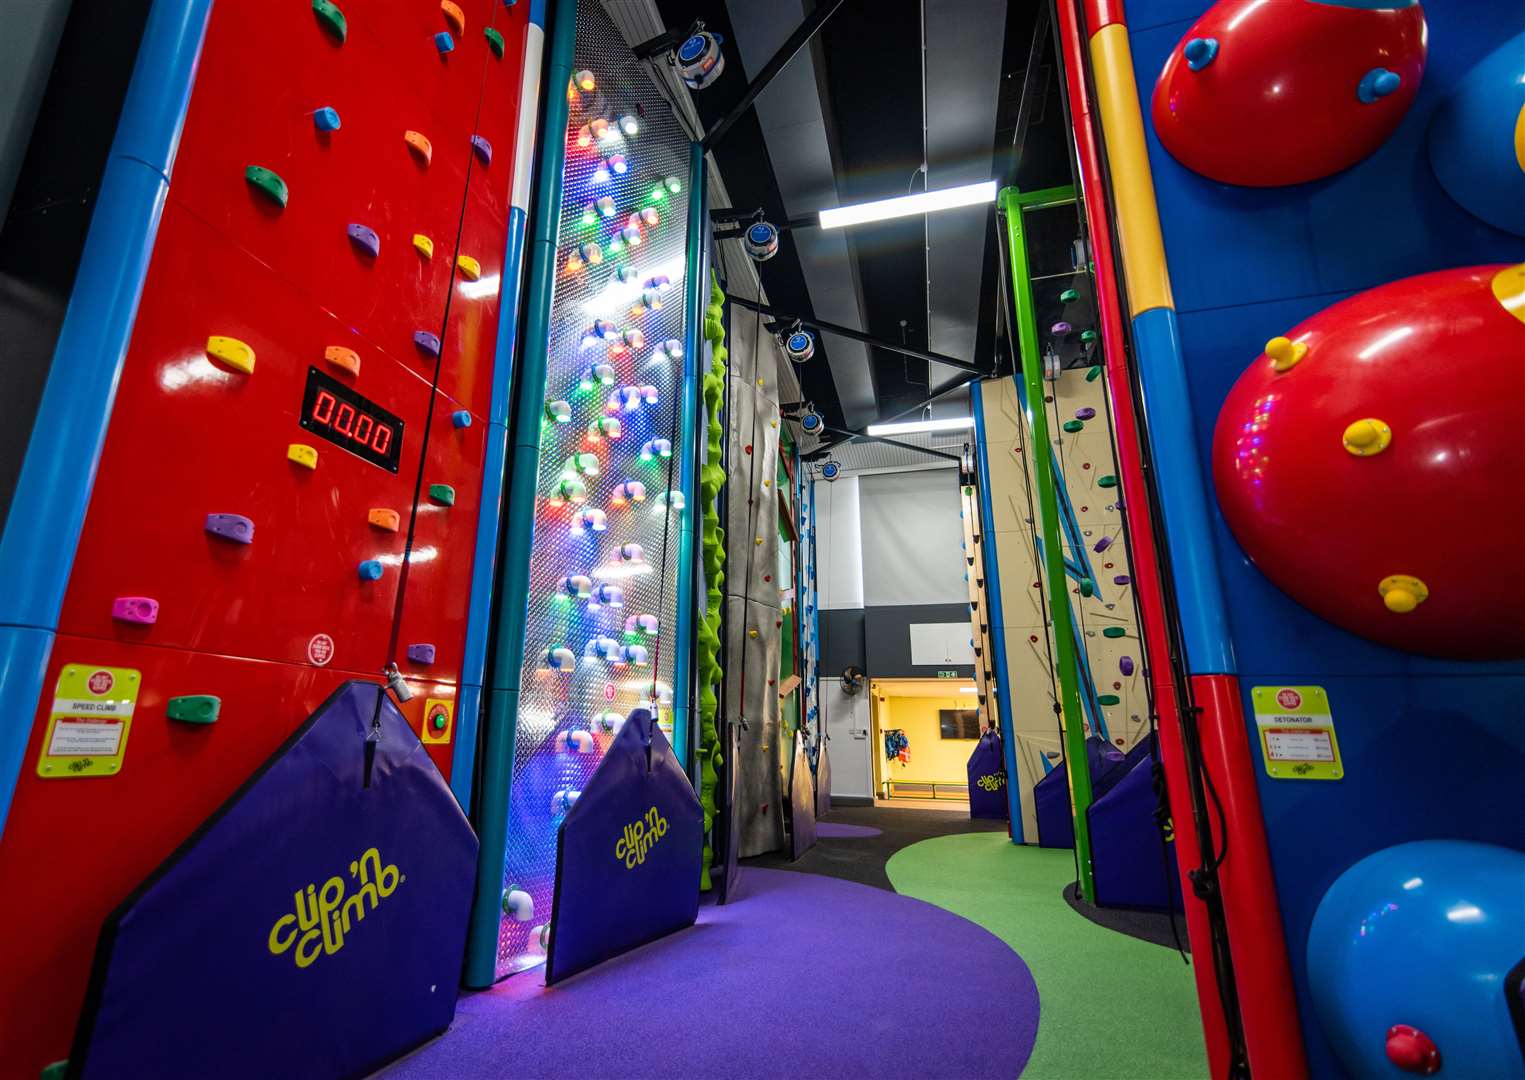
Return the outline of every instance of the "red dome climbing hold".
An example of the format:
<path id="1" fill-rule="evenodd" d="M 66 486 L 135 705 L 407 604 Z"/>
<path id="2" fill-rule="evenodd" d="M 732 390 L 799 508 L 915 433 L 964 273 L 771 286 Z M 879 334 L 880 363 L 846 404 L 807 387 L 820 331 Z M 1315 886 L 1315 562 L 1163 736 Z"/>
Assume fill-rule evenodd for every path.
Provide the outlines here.
<path id="1" fill-rule="evenodd" d="M 1215 180 L 1252 187 L 1289 185 L 1321 178 L 1351 166 L 1376 150 L 1400 123 L 1418 90 L 1426 64 L 1426 21 L 1417 0 L 1391 0 L 1388 7 L 1345 6 L 1325 0 L 1220 0 L 1192 26 L 1170 55 L 1156 83 L 1152 101 L 1152 121 L 1163 146 L 1187 168 Z"/>
<path id="2" fill-rule="evenodd" d="M 1271 581 L 1313 612 L 1360 636 L 1409 652 L 1473 660 L 1525 657 L 1525 579 L 1513 570 L 1516 531 L 1503 524 L 1516 517 L 1521 474 L 1525 474 L 1525 367 L 1525 270 L 1522 266 L 1449 269 L 1392 282 L 1334 304 L 1274 340 L 1232 387 L 1218 417 L 1212 454 L 1215 485 L 1226 522 L 1252 561 Z"/>

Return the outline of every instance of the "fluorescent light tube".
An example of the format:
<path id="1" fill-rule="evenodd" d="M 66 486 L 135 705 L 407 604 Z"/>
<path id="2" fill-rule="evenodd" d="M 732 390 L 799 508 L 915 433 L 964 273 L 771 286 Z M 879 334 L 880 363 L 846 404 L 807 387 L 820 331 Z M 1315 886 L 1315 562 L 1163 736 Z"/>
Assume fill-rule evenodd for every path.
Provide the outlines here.
<path id="1" fill-rule="evenodd" d="M 823 230 L 960 207 L 994 202 L 997 191 L 996 181 L 991 181 L 819 211 L 819 225 Z"/>
<path id="2" fill-rule="evenodd" d="M 972 416 L 897 423 L 869 425 L 865 433 L 871 436 L 886 436 L 928 432 L 966 429 L 974 426 L 974 420 Z"/>

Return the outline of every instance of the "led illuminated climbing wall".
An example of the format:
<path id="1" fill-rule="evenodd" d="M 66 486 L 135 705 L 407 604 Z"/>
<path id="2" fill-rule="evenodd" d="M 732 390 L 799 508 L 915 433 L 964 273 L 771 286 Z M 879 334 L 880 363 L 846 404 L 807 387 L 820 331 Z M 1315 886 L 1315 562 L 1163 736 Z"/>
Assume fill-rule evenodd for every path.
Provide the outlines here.
<path id="1" fill-rule="evenodd" d="M 493 553 L 476 551 L 484 482 L 492 477 L 488 450 L 507 386 L 498 322 L 517 272 L 507 261 L 511 190 L 529 7 L 492 0 L 412 0 L 381 4 L 302 0 L 292 3 L 155 4 L 132 85 L 156 104 L 119 142 L 157 124 L 181 133 L 161 202 L 101 197 L 78 280 L 90 281 L 98 232 L 148 236 L 141 300 L 120 339 L 97 345 L 61 399 L 90 400 L 89 379 L 116 381 L 105 437 L 72 567 L 65 525 L 33 518 L 19 500 L 10 516 L 63 550 L 68 583 L 38 701 L 8 701 L 14 727 L 32 726 L 0 854 L 0 946 L 10 970 L 0 989 L 3 1014 L 30 1018 L 1 1037 L 0 1058 L 27 1075 L 66 1055 L 101 921 L 347 679 L 381 687 L 387 667 L 413 695 L 400 708 L 442 774 L 451 775 L 463 689 L 483 676 L 467 657 L 474 577 Z M 333 871 L 316 865 L 298 879 L 271 880 L 271 922 L 301 882 Z M 68 318 L 100 322 L 79 285 Z M 52 377 L 75 362 L 66 323 Z M 85 439 L 86 421 L 73 413 L 55 426 Z M 130 274 L 112 274 L 112 290 L 131 292 Z M 161 84 L 181 71 L 181 98 Z"/>
<path id="2" fill-rule="evenodd" d="M 540 964 L 545 957 L 555 887 L 557 831 L 630 710 L 646 703 L 671 736 L 679 537 L 682 506 L 679 455 L 686 438 L 679 425 L 683 384 L 689 141 L 599 4 L 578 4 L 573 73 L 567 86 L 567 127 L 547 136 L 564 140 L 565 159 L 544 385 L 524 389 L 542 399 L 534 503 L 509 510 L 534 515 L 524 613 L 524 639 L 494 975 L 499 977 Z"/>

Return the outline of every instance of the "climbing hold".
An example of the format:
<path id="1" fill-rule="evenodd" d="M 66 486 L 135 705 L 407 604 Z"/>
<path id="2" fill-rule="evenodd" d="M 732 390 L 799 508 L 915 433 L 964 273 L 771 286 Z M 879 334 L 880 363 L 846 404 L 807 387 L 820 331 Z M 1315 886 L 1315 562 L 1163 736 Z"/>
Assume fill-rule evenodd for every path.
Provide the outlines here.
<path id="1" fill-rule="evenodd" d="M 413 339 L 416 347 L 422 352 L 434 358 L 438 358 L 441 350 L 441 342 L 437 335 L 423 330 L 419 330 L 414 332 Z"/>
<path id="2" fill-rule="evenodd" d="M 457 255 L 456 264 L 463 277 L 474 282 L 480 278 L 481 266 L 478 260 L 466 255 Z"/>
<path id="3" fill-rule="evenodd" d="M 341 120 L 338 112 L 334 108 L 325 106 L 316 110 L 313 115 L 315 127 L 320 131 L 327 132 L 338 130 L 341 126 Z"/>
<path id="4" fill-rule="evenodd" d="M 1080 338 L 1083 343 L 1090 343 L 1095 341 L 1097 337 L 1096 330 L 1088 329 L 1081 332 Z"/>
<path id="5" fill-rule="evenodd" d="M 425 665 L 433 664 L 436 656 L 436 646 L 429 643 L 415 643 L 408 646 L 406 652 L 407 659 L 413 663 Z"/>
<path id="6" fill-rule="evenodd" d="M 1100 694 L 1097 699 L 1098 703 L 1104 706 L 1114 706 L 1120 703 L 1120 697 L 1115 694 Z"/>
<path id="7" fill-rule="evenodd" d="M 1440 1070 L 1442 1062 L 1439 1049 L 1433 1040 L 1423 1031 L 1410 1025 L 1395 1024 L 1386 1032 L 1384 1051 L 1390 1062 L 1400 1070 L 1423 1075 L 1432 1075 Z"/>
<path id="8" fill-rule="evenodd" d="M 473 421 L 471 413 L 467 410 L 454 410 L 451 417 L 453 426 L 458 429 L 468 428 L 472 426 Z"/>
<path id="9" fill-rule="evenodd" d="M 1387 609 L 1393 613 L 1404 614 L 1412 612 L 1429 597 L 1429 591 L 1424 582 L 1414 576 L 1398 574 L 1385 577 L 1379 584 L 1378 589 Z"/>
<path id="10" fill-rule="evenodd" d="M 1277 336 L 1269 340 L 1264 347 L 1264 354 L 1271 359 L 1273 368 L 1279 372 L 1285 372 L 1301 361 L 1309 350 L 1307 344 L 1300 342 L 1295 343 L 1283 336 Z"/>
<path id="11" fill-rule="evenodd" d="M 1354 456 L 1371 456 L 1380 453 L 1390 445 L 1392 437 L 1390 426 L 1378 418 L 1366 418 L 1354 422 L 1347 426 L 1342 435 L 1342 442 L 1345 449 Z"/>
<path id="12" fill-rule="evenodd" d="M 1102 536 L 1093 546 L 1093 551 L 1097 553 L 1105 552 L 1114 542 L 1114 538 L 1107 536 Z"/>
<path id="13" fill-rule="evenodd" d="M 252 348 L 240 340 L 225 336 L 215 335 L 208 338 L 205 350 L 208 355 L 229 367 L 246 374 L 252 374 L 255 364 L 255 354 Z"/>
<path id="14" fill-rule="evenodd" d="M 1056 335 L 1065 335 L 1071 332 L 1073 328 L 1071 324 L 1065 321 L 1060 321 L 1053 324 L 1051 328 L 1051 332 Z"/>
<path id="15" fill-rule="evenodd" d="M 227 513 L 209 513 L 206 517 L 204 525 L 205 531 L 222 538 L 240 544 L 252 544 L 255 525 L 251 519 L 243 515 Z"/>
<path id="16" fill-rule="evenodd" d="M 366 225 L 356 223 L 352 223 L 347 226 L 347 233 L 353 244 L 365 251 L 374 258 L 379 256 L 380 248 L 380 240 L 375 231 Z"/>
<path id="17" fill-rule="evenodd" d="M 396 532 L 400 530 L 400 514 L 395 510 L 387 508 L 373 508 L 368 511 L 368 524 L 383 531 Z"/>
<path id="18" fill-rule="evenodd" d="M 568 423 L 571 419 L 571 404 L 564 400 L 558 399 L 546 403 L 545 410 L 547 418 L 559 423 Z"/>
<path id="19" fill-rule="evenodd" d="M 1102 632 L 1104 637 L 1113 639 L 1125 637 L 1127 632 L 1125 628 L 1121 627 L 1105 627 Z"/>
<path id="20" fill-rule="evenodd" d="M 1190 70 L 1199 71 L 1211 64 L 1218 54 L 1220 45 L 1216 38 L 1199 38 L 1189 39 L 1183 48 L 1183 55 Z"/>
<path id="21" fill-rule="evenodd" d="M 484 35 L 495 57 L 501 59 L 505 52 L 505 42 L 502 34 L 494 28 L 488 26 L 484 31 Z"/>
<path id="22" fill-rule="evenodd" d="M 412 238 L 412 243 L 418 253 L 427 259 L 431 259 L 433 254 L 434 246 L 431 238 L 423 234 L 415 234 Z"/>
<path id="23" fill-rule="evenodd" d="M 1079 420 L 1071 420 L 1064 422 L 1061 426 L 1063 431 L 1070 433 L 1075 433 L 1081 431 L 1085 424 Z"/>
<path id="24" fill-rule="evenodd" d="M 455 33 L 459 35 L 464 33 L 466 20 L 464 12 L 459 5 L 451 0 L 441 0 L 440 8 L 443 16 Z"/>
<path id="25" fill-rule="evenodd" d="M 325 361 L 340 369 L 357 376 L 360 372 L 361 362 L 359 355 L 355 350 L 340 346 L 328 346 L 325 350 L 324 355 Z"/>
<path id="26" fill-rule="evenodd" d="M 345 16 L 338 6 L 329 0 L 313 0 L 312 7 L 315 16 L 323 27 L 329 33 L 341 44 L 346 40 L 347 32 L 347 21 Z"/>
<path id="27" fill-rule="evenodd" d="M 259 165 L 248 165 L 245 171 L 245 178 L 248 183 L 282 208 L 287 206 L 289 194 L 288 186 L 281 176 L 272 170 Z"/>
<path id="28" fill-rule="evenodd" d="M 1113 583 L 1120 586 L 1130 585 L 1131 579 L 1128 575 L 1115 575 L 1113 579 Z"/>
<path id="29" fill-rule="evenodd" d="M 454 506 L 456 496 L 454 487 L 448 484 L 436 483 L 428 485 L 428 496 L 430 501 L 442 506 Z"/>
<path id="30" fill-rule="evenodd" d="M 596 78 L 590 70 L 584 69 L 574 73 L 573 80 L 578 89 L 584 92 L 592 92 L 596 87 Z"/>
<path id="31" fill-rule="evenodd" d="M 1118 663 L 1121 674 L 1125 676 L 1133 676 L 1135 669 L 1135 663 L 1131 656 L 1124 655 L 1120 657 Z"/>
<path id="32" fill-rule="evenodd" d="M 1089 420 L 1095 417 L 1096 413 L 1095 409 L 1091 407 L 1084 407 L 1076 410 L 1075 414 L 1075 418 L 1082 421 Z"/>
<path id="33" fill-rule="evenodd" d="M 485 137 L 474 133 L 471 137 L 471 143 L 475 152 L 484 165 L 490 165 L 492 158 L 492 145 Z"/>
<path id="34" fill-rule="evenodd" d="M 197 694 L 172 697 L 166 702 L 166 715 L 168 719 L 184 723 L 205 724 L 214 723 L 218 718 L 220 710 L 220 699 L 212 695 Z"/>
<path id="35" fill-rule="evenodd" d="M 546 651 L 545 656 L 546 666 L 554 670 L 566 671 L 574 670 L 576 663 L 576 656 L 572 651 L 564 646 L 549 646 Z"/>
<path id="36" fill-rule="evenodd" d="M 383 574 L 383 566 L 379 560 L 369 559 L 358 563 L 358 575 L 362 580 L 371 581 L 379 580 Z"/>
<path id="37" fill-rule="evenodd" d="M 1095 591 L 1095 585 L 1094 580 L 1088 577 L 1084 577 L 1079 580 L 1078 586 L 1081 596 L 1085 597 L 1089 597 L 1093 595 Z"/>
<path id="38" fill-rule="evenodd" d="M 1364 104 L 1371 104 L 1398 90 L 1402 82 L 1401 76 L 1397 73 L 1381 67 L 1376 67 L 1367 72 L 1360 80 L 1357 87 L 1357 97 Z"/>
<path id="39" fill-rule="evenodd" d="M 420 132 L 407 129 L 404 133 L 404 139 L 407 146 L 417 159 L 427 166 L 432 162 L 432 142 Z"/>
<path id="40" fill-rule="evenodd" d="M 442 31 L 434 34 L 434 42 L 438 52 L 443 55 L 452 52 L 455 47 L 454 40 L 449 32 Z"/>
<path id="41" fill-rule="evenodd" d="M 1117 486 L 1118 481 L 1115 475 L 1108 474 L 1097 477 L 1097 486 L 1104 488 L 1111 488 Z"/>
<path id="42" fill-rule="evenodd" d="M 1078 298 L 1078 292 L 1074 289 L 1066 289 L 1060 295 L 1061 302 L 1068 303 L 1075 302 Z"/>
<path id="43" fill-rule="evenodd" d="M 156 622 L 159 609 L 159 602 L 153 598 L 138 596 L 123 596 L 114 598 L 111 610 L 111 617 L 119 621 L 143 625 L 149 625 Z"/>
<path id="44" fill-rule="evenodd" d="M 307 469 L 315 469 L 318 461 L 318 455 L 316 449 L 306 444 L 289 444 L 287 452 L 288 460 Z"/>

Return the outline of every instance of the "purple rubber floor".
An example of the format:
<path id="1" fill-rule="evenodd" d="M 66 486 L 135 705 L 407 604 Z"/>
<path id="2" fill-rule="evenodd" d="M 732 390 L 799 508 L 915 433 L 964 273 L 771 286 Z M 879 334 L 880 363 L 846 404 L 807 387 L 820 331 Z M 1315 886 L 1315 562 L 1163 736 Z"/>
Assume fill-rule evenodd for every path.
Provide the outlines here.
<path id="1" fill-rule="evenodd" d="M 818 821 L 816 826 L 817 838 L 863 838 L 881 835 L 883 830 L 875 827 Z"/>
<path id="2" fill-rule="evenodd" d="M 783 1076 L 854 1078 L 1009 1078 L 1021 1073 L 1033 1046 L 1039 1015 L 1038 991 L 1026 965 L 1006 944 L 979 926 L 935 906 L 867 886 L 810 874 L 746 867 L 742 872 L 739 900 L 722 908 L 703 907 L 696 925 L 546 990 L 532 971 L 462 999 L 450 1032 L 378 1074 L 388 1079 L 510 1077 L 514 1080 L 618 1078 L 776 1079 Z"/>

